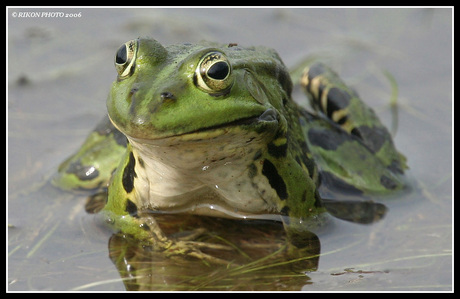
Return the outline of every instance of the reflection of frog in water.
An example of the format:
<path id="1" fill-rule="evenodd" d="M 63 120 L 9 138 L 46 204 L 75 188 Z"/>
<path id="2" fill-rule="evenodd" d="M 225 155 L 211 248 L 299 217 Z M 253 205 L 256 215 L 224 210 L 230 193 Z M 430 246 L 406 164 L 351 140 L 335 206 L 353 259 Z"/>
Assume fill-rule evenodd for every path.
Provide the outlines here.
<path id="1" fill-rule="evenodd" d="M 207 230 L 196 241 L 208 244 L 220 244 L 219 248 L 202 248 L 203 252 L 212 256 L 218 256 L 222 259 L 228 260 L 227 264 L 210 264 L 202 260 L 189 258 L 183 255 L 165 258 L 162 252 L 153 251 L 135 241 L 125 237 L 122 233 L 113 234 L 109 242 L 109 256 L 119 272 L 126 290 L 133 291 L 285 291 L 299 291 L 301 286 L 310 283 L 310 276 L 304 274 L 305 271 L 311 272 L 317 270 L 320 255 L 320 242 L 316 235 L 312 234 L 312 238 L 303 251 L 304 257 L 296 259 L 287 259 L 284 253 L 285 245 L 285 234 L 283 226 L 280 222 L 263 220 L 237 220 L 212 217 L 189 215 L 163 215 L 155 215 L 157 221 L 167 235 L 171 237 L 183 236 L 199 227 Z"/>
<path id="2" fill-rule="evenodd" d="M 287 233 L 289 253 L 300 257 L 309 237 L 308 228 L 320 221 L 326 210 L 338 217 L 359 222 L 371 222 L 386 211 L 382 205 L 370 203 L 345 203 L 322 199 L 317 191 L 320 184 L 360 193 L 384 193 L 404 188 L 403 172 L 406 167 L 405 158 L 395 149 L 390 135 L 374 113 L 332 71 L 322 64 L 315 64 L 305 69 L 301 82 L 310 97 L 315 114 L 306 111 L 291 99 L 292 84 L 290 76 L 275 50 L 259 47 L 243 48 L 238 46 L 207 43 L 174 45 L 166 47 L 151 39 L 137 39 L 126 43 L 116 52 L 115 63 L 118 74 L 107 100 L 108 113 L 111 123 L 106 118 L 88 138 L 81 150 L 61 165 L 56 183 L 65 188 L 94 188 L 108 186 L 108 200 L 102 211 L 113 225 L 124 233 L 153 245 L 155 249 L 171 255 L 186 254 L 212 261 L 212 257 L 204 253 L 197 242 L 168 238 L 155 221 L 154 213 L 189 213 L 199 215 L 238 218 L 268 218 L 281 220 Z"/>

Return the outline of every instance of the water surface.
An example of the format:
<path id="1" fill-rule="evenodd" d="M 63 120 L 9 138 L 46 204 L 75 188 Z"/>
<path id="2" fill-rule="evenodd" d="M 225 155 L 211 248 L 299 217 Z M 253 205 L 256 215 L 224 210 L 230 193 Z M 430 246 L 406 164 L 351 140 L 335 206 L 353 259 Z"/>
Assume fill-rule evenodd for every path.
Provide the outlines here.
<path id="1" fill-rule="evenodd" d="M 131 289 L 176 290 L 273 290 L 320 291 L 452 291 L 452 10 L 445 9 L 386 8 L 382 9 L 256 8 L 227 9 L 189 8 L 185 9 L 45 8 L 8 8 L 8 82 L 7 145 L 8 190 L 7 194 L 8 286 L 9 291 L 118 291 Z M 208 266 L 195 262 L 169 261 L 140 252 L 109 232 L 94 215 L 87 214 L 84 209 L 86 194 L 64 193 L 48 184 L 60 162 L 77 149 L 88 133 L 105 113 L 105 99 L 116 74 L 113 65 L 114 54 L 121 44 L 139 36 L 150 36 L 165 44 L 210 40 L 225 43 L 237 43 L 243 46 L 263 45 L 277 49 L 287 66 L 293 67 L 307 56 L 316 55 L 328 61 L 378 114 L 395 135 L 396 146 L 407 156 L 410 169 L 408 175 L 413 184 L 412 192 L 384 201 L 389 210 L 383 221 L 367 226 L 336 220 L 326 229 L 318 234 L 319 258 L 311 258 L 310 272 L 300 275 L 294 274 L 285 265 L 265 267 L 250 262 L 236 270 Z M 133 262 L 148 264 L 139 272 L 138 286 L 125 279 L 119 258 L 121 249 L 129 252 Z M 74 17 L 40 17 L 41 12 L 64 12 Z M 398 102 L 396 114 L 388 102 L 396 96 Z M 38 17 L 20 17 L 20 12 L 37 12 Z M 275 224 L 267 230 L 282 238 Z M 386 74 L 390 74 L 398 84 L 396 90 Z M 303 95 L 296 92 L 294 97 L 302 99 Z M 238 239 L 237 231 L 231 238 Z"/>

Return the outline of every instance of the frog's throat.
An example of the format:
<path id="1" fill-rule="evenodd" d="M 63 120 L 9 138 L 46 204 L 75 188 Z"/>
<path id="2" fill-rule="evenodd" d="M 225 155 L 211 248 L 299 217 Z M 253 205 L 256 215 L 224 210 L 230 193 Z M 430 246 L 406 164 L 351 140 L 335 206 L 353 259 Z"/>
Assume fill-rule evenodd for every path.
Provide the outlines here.
<path id="1" fill-rule="evenodd" d="M 134 184 L 135 195 L 133 199 L 138 207 L 170 213 L 188 211 L 194 214 L 209 215 L 216 215 L 225 214 L 231 217 L 235 215 L 268 214 L 273 213 L 273 206 L 262 199 L 260 195 L 253 187 L 250 180 L 250 167 L 260 148 L 260 142 L 264 142 L 258 135 L 251 131 L 249 136 L 229 136 L 216 140 L 195 141 L 194 144 L 182 143 L 170 146 L 148 146 L 140 144 L 135 141 L 130 141 L 130 146 L 133 154 L 135 175 Z M 242 142 L 231 142 L 241 137 Z M 214 141 L 214 145 L 209 143 Z"/>
<path id="2" fill-rule="evenodd" d="M 234 215 L 268 214 L 273 213 L 274 207 L 262 199 L 261 195 L 253 188 L 250 181 L 251 171 L 250 167 L 260 155 L 260 151 L 276 135 L 278 128 L 278 122 L 273 111 L 269 110 L 259 117 L 258 121 L 269 127 L 269 131 L 265 126 L 262 130 L 244 128 L 244 126 L 221 127 L 210 130 L 156 140 L 145 140 L 128 137 L 129 143 L 128 150 L 132 152 L 135 174 L 134 185 L 136 206 L 148 209 L 173 212 L 187 210 L 202 214 L 221 214 Z M 201 200 L 209 197 L 214 199 L 203 202 Z M 215 208 L 211 209 L 211 203 L 216 203 Z"/>

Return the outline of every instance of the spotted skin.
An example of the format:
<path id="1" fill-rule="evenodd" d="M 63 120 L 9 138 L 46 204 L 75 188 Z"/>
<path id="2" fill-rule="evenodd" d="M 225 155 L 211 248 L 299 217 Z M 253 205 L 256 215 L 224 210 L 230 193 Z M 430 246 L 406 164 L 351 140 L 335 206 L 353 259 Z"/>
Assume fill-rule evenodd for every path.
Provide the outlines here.
<path id="1" fill-rule="evenodd" d="M 281 200 L 286 200 L 288 197 L 287 191 L 286 184 L 282 177 L 279 174 L 276 168 L 271 161 L 267 159 L 263 161 L 262 175 L 264 175 L 268 180 L 270 185 L 276 192 L 278 196 Z"/>
<path id="2" fill-rule="evenodd" d="M 312 179 L 319 184 L 319 173 L 315 164 L 319 164 L 321 171 L 321 180 L 323 184 L 346 193 L 362 194 L 364 189 L 355 186 L 332 172 L 327 171 L 328 167 L 322 167 L 323 163 L 315 163 L 314 159 L 324 162 L 321 153 L 330 151 L 336 155 L 343 143 L 352 142 L 361 142 L 373 155 L 382 149 L 384 141 L 390 142 L 390 150 L 396 153 L 396 158 L 387 166 L 392 172 L 401 173 L 407 168 L 404 157 L 396 151 L 386 128 L 376 121 L 375 113 L 368 107 L 363 104 L 355 92 L 346 86 L 335 73 L 323 64 L 317 64 L 306 68 L 300 83 L 308 95 L 313 107 L 328 118 L 330 123 L 321 118 L 304 110 L 300 110 L 299 121 L 306 135 L 306 141 L 297 139 L 298 148 L 292 150 L 298 165 L 306 169 Z M 82 158 L 74 156 L 71 163 L 64 162 L 61 166 L 67 173 L 71 173 L 77 176 L 82 188 L 90 189 L 105 185 L 107 181 L 107 176 L 101 176 L 97 169 L 88 175 L 88 171 L 93 165 L 82 165 Z M 286 185 L 273 164 L 269 159 L 263 160 L 260 152 L 254 157 L 254 161 L 258 161 L 264 166 L 259 169 L 253 164 L 249 165 L 248 180 L 256 177 L 258 172 L 265 176 L 272 187 L 282 199 L 287 199 Z M 127 145 L 126 138 L 120 131 L 116 129 L 106 117 L 97 125 L 92 134 L 104 137 L 105 147 L 118 148 L 118 152 L 125 151 Z M 274 158 L 285 158 L 288 152 L 289 136 L 281 131 L 267 146 L 267 153 Z M 136 161 L 130 152 L 128 163 L 123 172 L 122 184 L 127 194 L 132 192 L 136 175 L 135 169 Z M 372 120 L 372 128 L 365 125 L 358 125 L 361 117 L 353 117 L 358 112 L 346 110 L 352 101 L 358 101 Z M 394 181 L 393 175 L 382 175 L 379 182 L 385 189 L 394 190 L 402 187 L 400 183 Z M 126 210 L 131 215 L 135 204 L 129 198 Z M 93 146 L 90 134 L 84 147 L 89 149 Z M 144 162 L 140 157 L 137 162 L 139 167 L 143 167 Z M 287 215 L 288 206 L 280 208 Z M 116 163 L 112 163 L 111 169 L 116 169 Z M 172 94 L 168 92 L 168 98 L 173 98 Z M 83 184 L 86 182 L 94 182 L 91 184 Z"/>
<path id="3" fill-rule="evenodd" d="M 130 151 L 128 164 L 126 166 L 123 171 L 122 182 L 123 187 L 126 192 L 128 194 L 132 192 L 134 188 L 134 180 L 137 176 L 136 172 L 135 171 L 135 167 L 136 161 L 132 152 L 131 153 Z"/>
<path id="4" fill-rule="evenodd" d="M 126 136 L 114 127 L 107 116 L 99 122 L 95 128 L 89 135 L 78 152 L 71 156 L 60 165 L 57 173 L 53 179 L 53 184 L 63 189 L 69 190 L 82 189 L 97 189 L 106 187 L 107 183 L 118 164 L 126 148 L 127 142 Z"/>
<path id="5" fill-rule="evenodd" d="M 362 102 L 357 93 L 350 88 L 340 79 L 336 73 L 322 63 L 316 63 L 304 70 L 301 80 L 302 86 L 309 97 L 311 105 L 318 114 L 314 115 L 304 111 L 303 127 L 307 142 L 322 172 L 323 182 L 340 190 L 348 190 L 348 193 L 383 192 L 405 188 L 401 176 L 407 167 L 406 158 L 396 150 L 390 134 L 378 118 L 373 110 Z M 341 174 L 332 169 L 339 169 L 338 164 L 343 170 Z M 352 147 L 352 143 L 361 144 L 361 147 Z M 363 164 L 355 164 L 355 160 L 362 160 Z M 372 173 L 380 173 L 379 177 Z"/>
<path id="6" fill-rule="evenodd" d="M 321 198 L 318 187 L 323 185 L 356 194 L 393 191 L 404 188 L 402 174 L 406 168 L 405 159 L 395 148 L 390 135 L 372 110 L 361 101 L 357 94 L 344 84 L 336 74 L 323 64 L 314 64 L 305 70 L 300 82 L 309 97 L 314 111 L 310 112 L 299 106 L 291 99 L 292 83 L 288 72 L 275 50 L 259 47 L 246 48 L 212 43 L 173 45 L 166 47 L 152 39 L 138 39 L 125 44 L 116 53 L 115 64 L 118 75 L 107 100 L 108 113 L 113 126 L 107 118 L 96 128 L 78 153 L 60 166 L 61 182 L 68 179 L 66 186 L 86 188 L 108 187 L 107 203 L 102 211 L 110 222 L 124 233 L 133 235 L 140 240 L 153 240 L 161 250 L 179 249 L 184 243 L 167 240 L 149 212 L 174 213 L 185 212 L 208 216 L 249 217 L 270 214 L 279 216 L 286 230 L 288 243 L 298 249 L 306 247 L 310 236 L 307 231 L 311 222 L 320 222 L 328 204 L 339 210 L 339 205 L 329 203 Z M 352 204 L 350 219 L 372 221 L 359 213 L 359 205 Z M 90 162 L 91 155 L 96 158 L 113 157 L 102 165 Z M 366 210 L 378 210 L 371 204 Z"/>

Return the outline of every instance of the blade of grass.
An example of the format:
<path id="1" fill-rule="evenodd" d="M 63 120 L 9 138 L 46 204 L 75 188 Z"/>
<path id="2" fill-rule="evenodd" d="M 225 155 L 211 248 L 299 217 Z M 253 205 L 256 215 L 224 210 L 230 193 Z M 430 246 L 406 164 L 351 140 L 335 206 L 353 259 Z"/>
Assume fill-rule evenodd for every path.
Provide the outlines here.
<path id="1" fill-rule="evenodd" d="M 29 252 L 26 256 L 26 258 L 28 258 L 32 257 L 35 253 L 43 244 L 55 231 L 59 226 L 60 225 L 60 221 L 58 221 L 43 237 L 43 238 L 38 241 L 35 245 Z"/>

